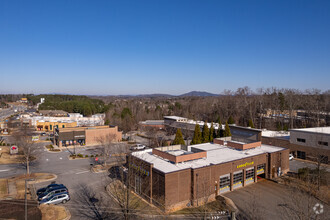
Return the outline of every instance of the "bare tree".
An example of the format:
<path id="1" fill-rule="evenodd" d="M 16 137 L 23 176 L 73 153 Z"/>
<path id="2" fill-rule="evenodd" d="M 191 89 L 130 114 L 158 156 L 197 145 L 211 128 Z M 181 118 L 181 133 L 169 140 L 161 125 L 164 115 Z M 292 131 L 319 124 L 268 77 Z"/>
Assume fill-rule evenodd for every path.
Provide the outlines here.
<path id="1" fill-rule="evenodd" d="M 30 163 L 35 157 L 37 153 L 37 147 L 35 143 L 32 139 L 32 135 L 31 130 L 30 130 L 27 128 L 22 128 L 13 134 L 13 136 L 15 140 L 15 142 L 18 147 L 19 151 L 22 155 L 22 158 L 21 163 L 25 166 L 26 170 L 26 174 L 29 175 L 30 173 Z"/>

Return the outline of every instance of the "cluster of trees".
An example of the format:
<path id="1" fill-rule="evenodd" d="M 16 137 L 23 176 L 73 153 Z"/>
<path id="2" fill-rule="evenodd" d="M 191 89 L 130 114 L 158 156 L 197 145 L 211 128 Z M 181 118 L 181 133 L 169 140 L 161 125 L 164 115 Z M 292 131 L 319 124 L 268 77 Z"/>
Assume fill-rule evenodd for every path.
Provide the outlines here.
<path id="1" fill-rule="evenodd" d="M 133 97 L 129 98 L 115 97 L 97 97 L 110 104 L 110 107 L 107 116 L 111 124 L 116 124 L 123 130 L 135 129 L 139 121 L 151 119 L 162 119 L 166 115 L 176 115 L 196 120 L 217 122 L 221 118 L 230 118 L 227 123 L 260 128 L 265 128 L 275 130 L 282 130 L 286 128 L 291 128 L 310 127 L 330 125 L 330 115 L 326 113 L 330 112 L 330 90 L 322 93 L 317 89 L 302 91 L 291 89 L 279 89 L 275 88 L 261 89 L 253 91 L 248 87 L 240 88 L 235 91 L 225 90 L 223 94 L 216 97 L 157 97 L 147 98 Z M 267 115 L 268 110 L 276 110 L 279 114 L 274 117 Z M 127 107 L 131 114 L 122 115 L 122 111 Z M 302 116 L 297 116 L 297 110 L 301 111 Z M 280 116 L 285 114 L 285 118 Z"/>
<path id="2" fill-rule="evenodd" d="M 207 123 L 208 122 L 205 122 L 201 132 L 200 125 L 196 124 L 193 137 L 191 142 L 190 145 L 192 145 L 204 143 L 213 142 L 214 138 L 227 137 L 231 136 L 230 128 L 229 127 L 228 122 L 226 122 L 225 128 L 224 130 L 220 129 L 217 130 L 217 133 L 213 126 L 212 122 L 211 125 L 210 129 L 208 128 Z M 180 128 L 178 128 L 176 133 L 175 138 L 172 144 L 175 145 L 179 144 L 181 145 L 185 145 L 184 139 Z"/>
<path id="3" fill-rule="evenodd" d="M 45 102 L 39 106 L 39 110 L 63 110 L 72 113 L 80 113 L 87 116 L 98 113 L 103 113 L 108 111 L 109 106 L 105 104 L 102 100 L 97 99 L 93 99 L 89 97 L 85 96 L 63 95 L 39 95 L 35 96 L 30 94 L 27 99 L 35 105 L 40 102 L 40 98 L 45 98 Z"/>

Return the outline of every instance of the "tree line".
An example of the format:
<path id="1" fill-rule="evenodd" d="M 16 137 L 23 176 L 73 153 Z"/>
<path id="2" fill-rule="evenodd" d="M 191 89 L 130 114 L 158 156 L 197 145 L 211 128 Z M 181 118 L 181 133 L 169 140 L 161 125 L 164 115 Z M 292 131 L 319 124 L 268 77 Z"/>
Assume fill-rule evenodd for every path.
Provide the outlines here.
<path id="1" fill-rule="evenodd" d="M 34 105 L 40 102 L 40 98 L 45 98 L 45 102 L 39 105 L 39 110 L 63 110 L 70 113 L 80 113 L 85 116 L 89 116 L 94 114 L 108 112 L 109 106 L 105 104 L 102 100 L 97 99 L 93 99 L 87 96 L 64 95 L 38 95 L 36 96 L 32 95 L 28 96 L 28 100 Z"/>
<path id="2" fill-rule="evenodd" d="M 275 130 L 283 130 L 291 128 L 326 126 L 330 126 L 330 90 L 323 92 L 315 89 L 303 91 L 292 89 L 279 89 L 275 88 L 259 89 L 253 91 L 248 87 L 243 87 L 235 91 L 225 90 L 222 95 L 215 97 L 168 97 L 136 98 L 106 97 L 97 97 L 109 104 L 109 109 L 107 113 L 107 118 L 111 124 L 118 125 L 121 130 L 128 131 L 132 129 L 136 129 L 139 121 L 155 119 L 163 119 L 163 116 L 170 115 L 176 115 L 196 120 L 216 122 L 220 120 L 226 121 L 230 118 L 231 122 L 241 126 L 248 126 L 258 128 L 265 128 Z M 267 115 L 268 110 L 275 110 L 276 116 Z"/>

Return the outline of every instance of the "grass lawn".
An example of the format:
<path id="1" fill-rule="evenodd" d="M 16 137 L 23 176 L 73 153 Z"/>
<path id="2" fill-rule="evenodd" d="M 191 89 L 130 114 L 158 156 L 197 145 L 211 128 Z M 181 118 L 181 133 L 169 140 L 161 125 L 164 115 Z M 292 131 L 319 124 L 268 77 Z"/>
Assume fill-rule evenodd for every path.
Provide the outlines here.
<path id="1" fill-rule="evenodd" d="M 0 179 L 0 198 L 2 198 L 6 196 L 7 194 L 7 188 L 8 186 L 7 179 Z"/>
<path id="2" fill-rule="evenodd" d="M 60 220 L 64 219 L 68 217 L 67 214 L 65 207 L 60 205 L 42 205 L 38 207 L 41 211 L 42 215 L 42 219 L 45 220 Z"/>

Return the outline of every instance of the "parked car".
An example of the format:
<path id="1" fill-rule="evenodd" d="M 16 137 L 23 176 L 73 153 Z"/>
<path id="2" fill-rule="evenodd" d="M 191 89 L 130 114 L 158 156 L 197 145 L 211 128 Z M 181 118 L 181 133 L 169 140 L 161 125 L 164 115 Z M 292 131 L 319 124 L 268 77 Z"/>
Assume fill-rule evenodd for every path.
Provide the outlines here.
<path id="1" fill-rule="evenodd" d="M 55 194 L 62 193 L 67 193 L 68 195 L 68 189 L 64 186 L 58 186 L 60 187 L 51 188 L 47 190 L 43 193 L 42 193 L 38 196 L 38 200 L 40 201 L 44 199 L 49 198 Z"/>
<path id="2" fill-rule="evenodd" d="M 43 188 L 41 188 L 37 190 L 37 195 L 39 196 L 42 192 L 43 194 L 46 190 L 57 187 L 64 186 L 63 184 L 58 184 L 52 183 L 54 184 L 51 184 Z"/>
<path id="3" fill-rule="evenodd" d="M 134 145 L 130 148 L 133 150 L 142 150 L 146 148 L 146 146 L 141 144 L 138 144 Z"/>
<path id="4" fill-rule="evenodd" d="M 295 157 L 291 154 L 289 154 L 289 160 L 293 160 L 294 158 Z"/>
<path id="5" fill-rule="evenodd" d="M 70 200 L 70 197 L 68 193 L 57 193 L 59 194 L 55 194 L 50 197 L 44 199 L 39 202 L 39 204 L 54 204 L 65 203 Z"/>

